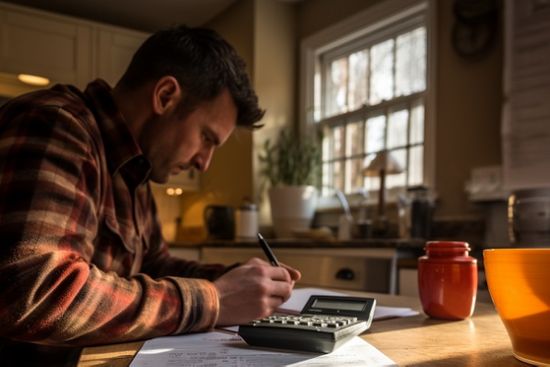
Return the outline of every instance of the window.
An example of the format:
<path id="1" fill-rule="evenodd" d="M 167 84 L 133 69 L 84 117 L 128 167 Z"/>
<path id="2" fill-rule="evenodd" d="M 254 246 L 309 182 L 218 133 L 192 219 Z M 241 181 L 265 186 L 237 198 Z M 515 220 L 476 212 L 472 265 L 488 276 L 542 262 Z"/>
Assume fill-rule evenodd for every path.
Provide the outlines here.
<path id="1" fill-rule="evenodd" d="M 360 27 L 346 33 L 340 32 L 340 39 L 325 39 L 326 43 L 316 40 L 305 46 L 310 53 L 306 68 L 314 75 L 306 79 L 306 93 L 310 98 L 306 102 L 312 115 L 308 120 L 323 133 L 322 149 L 323 153 L 322 181 L 324 194 L 329 193 L 331 188 L 336 188 L 348 194 L 364 189 L 378 191 L 379 181 L 378 177 L 363 177 L 362 171 L 379 151 L 388 150 L 404 169 L 403 173 L 387 176 L 387 188 L 401 188 L 426 184 L 425 159 L 426 149 L 429 142 L 426 138 L 426 109 L 428 101 L 428 47 L 427 2 L 416 2 L 416 6 L 405 9 L 395 6 L 399 11 L 391 12 L 384 18 L 374 18 L 370 24 L 359 20 Z M 384 3 L 400 4 L 405 1 L 396 0 Z"/>

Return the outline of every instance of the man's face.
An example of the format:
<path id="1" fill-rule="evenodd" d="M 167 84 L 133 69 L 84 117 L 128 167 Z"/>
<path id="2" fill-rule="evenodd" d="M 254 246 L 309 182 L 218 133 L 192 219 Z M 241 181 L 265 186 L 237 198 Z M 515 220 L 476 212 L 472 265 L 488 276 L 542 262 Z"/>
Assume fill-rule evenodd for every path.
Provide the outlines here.
<path id="1" fill-rule="evenodd" d="M 146 124 L 138 138 L 141 149 L 152 165 L 151 180 L 157 183 L 164 183 L 168 181 L 170 175 L 174 175 L 184 170 L 194 167 L 200 171 L 206 171 L 210 164 L 214 150 L 228 139 L 236 126 L 237 110 L 229 91 L 225 89 L 217 97 L 210 101 L 200 103 L 193 111 L 182 116 L 177 108 L 173 108 L 158 116 L 153 117 Z"/>

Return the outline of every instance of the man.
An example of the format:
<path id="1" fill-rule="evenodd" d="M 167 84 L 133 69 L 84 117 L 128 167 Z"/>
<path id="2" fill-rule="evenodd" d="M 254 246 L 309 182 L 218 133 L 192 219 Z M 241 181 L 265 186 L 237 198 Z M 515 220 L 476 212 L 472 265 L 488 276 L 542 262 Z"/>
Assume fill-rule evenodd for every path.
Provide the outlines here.
<path id="1" fill-rule="evenodd" d="M 270 314 L 290 295 L 294 282 L 300 278 L 300 272 L 289 267 L 273 267 L 258 258 L 228 269 L 220 265 L 203 265 L 170 257 L 156 218 L 156 210 L 148 181 L 163 183 L 173 174 L 192 167 L 205 171 L 209 166 L 214 150 L 228 139 L 236 126 L 255 128 L 263 115 L 246 74 L 244 64 L 232 47 L 213 31 L 183 26 L 153 34 L 136 52 L 125 74 L 113 89 L 101 80 L 94 81 L 82 92 L 73 87 L 59 85 L 10 100 L 0 111 L 0 334 L 0 364 L 14 356 L 24 363 L 42 365 L 49 361 L 57 365 L 74 363 L 81 346 L 121 342 L 158 336 L 208 330 L 217 325 L 237 324 Z"/>

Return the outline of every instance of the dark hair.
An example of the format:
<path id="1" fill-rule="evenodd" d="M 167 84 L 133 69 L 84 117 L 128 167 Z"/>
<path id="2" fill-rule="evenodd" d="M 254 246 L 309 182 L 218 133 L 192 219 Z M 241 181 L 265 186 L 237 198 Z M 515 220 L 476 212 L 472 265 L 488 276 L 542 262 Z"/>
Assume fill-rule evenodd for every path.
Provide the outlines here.
<path id="1" fill-rule="evenodd" d="M 174 76 L 186 91 L 185 110 L 191 109 L 199 102 L 213 99 L 221 93 L 227 87 L 237 107 L 237 125 L 252 128 L 261 127 L 258 123 L 266 112 L 258 107 L 258 99 L 252 87 L 245 68 L 245 63 L 232 46 L 213 30 L 202 28 L 192 28 L 185 26 L 180 26 L 157 32 L 150 36 L 135 53 L 126 71 L 116 86 L 126 89 L 136 88 L 150 81 L 169 75 Z"/>

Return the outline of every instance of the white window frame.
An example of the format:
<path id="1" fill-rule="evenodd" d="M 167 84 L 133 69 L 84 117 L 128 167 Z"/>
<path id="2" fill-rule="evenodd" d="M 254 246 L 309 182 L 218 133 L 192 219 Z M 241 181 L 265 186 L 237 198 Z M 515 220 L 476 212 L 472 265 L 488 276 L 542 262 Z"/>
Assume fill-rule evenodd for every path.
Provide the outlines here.
<path id="1" fill-rule="evenodd" d="M 336 48 L 347 43 L 353 42 L 369 34 L 401 20 L 406 20 L 423 12 L 426 20 L 427 53 L 424 130 L 424 161 L 423 174 L 424 185 L 431 189 L 435 189 L 435 127 L 436 106 L 435 102 L 436 70 L 436 0 L 387 0 L 370 7 L 361 12 L 354 15 L 304 39 L 301 44 L 300 55 L 300 128 L 303 133 L 315 123 L 315 85 L 320 84 L 319 75 L 320 66 L 319 55 Z M 320 209 L 340 206 L 337 199 L 333 197 L 321 198 L 317 205 Z M 357 205 L 361 198 L 354 196 L 348 196 L 351 205 Z M 388 202 L 395 201 L 397 192 L 388 193 Z"/>

